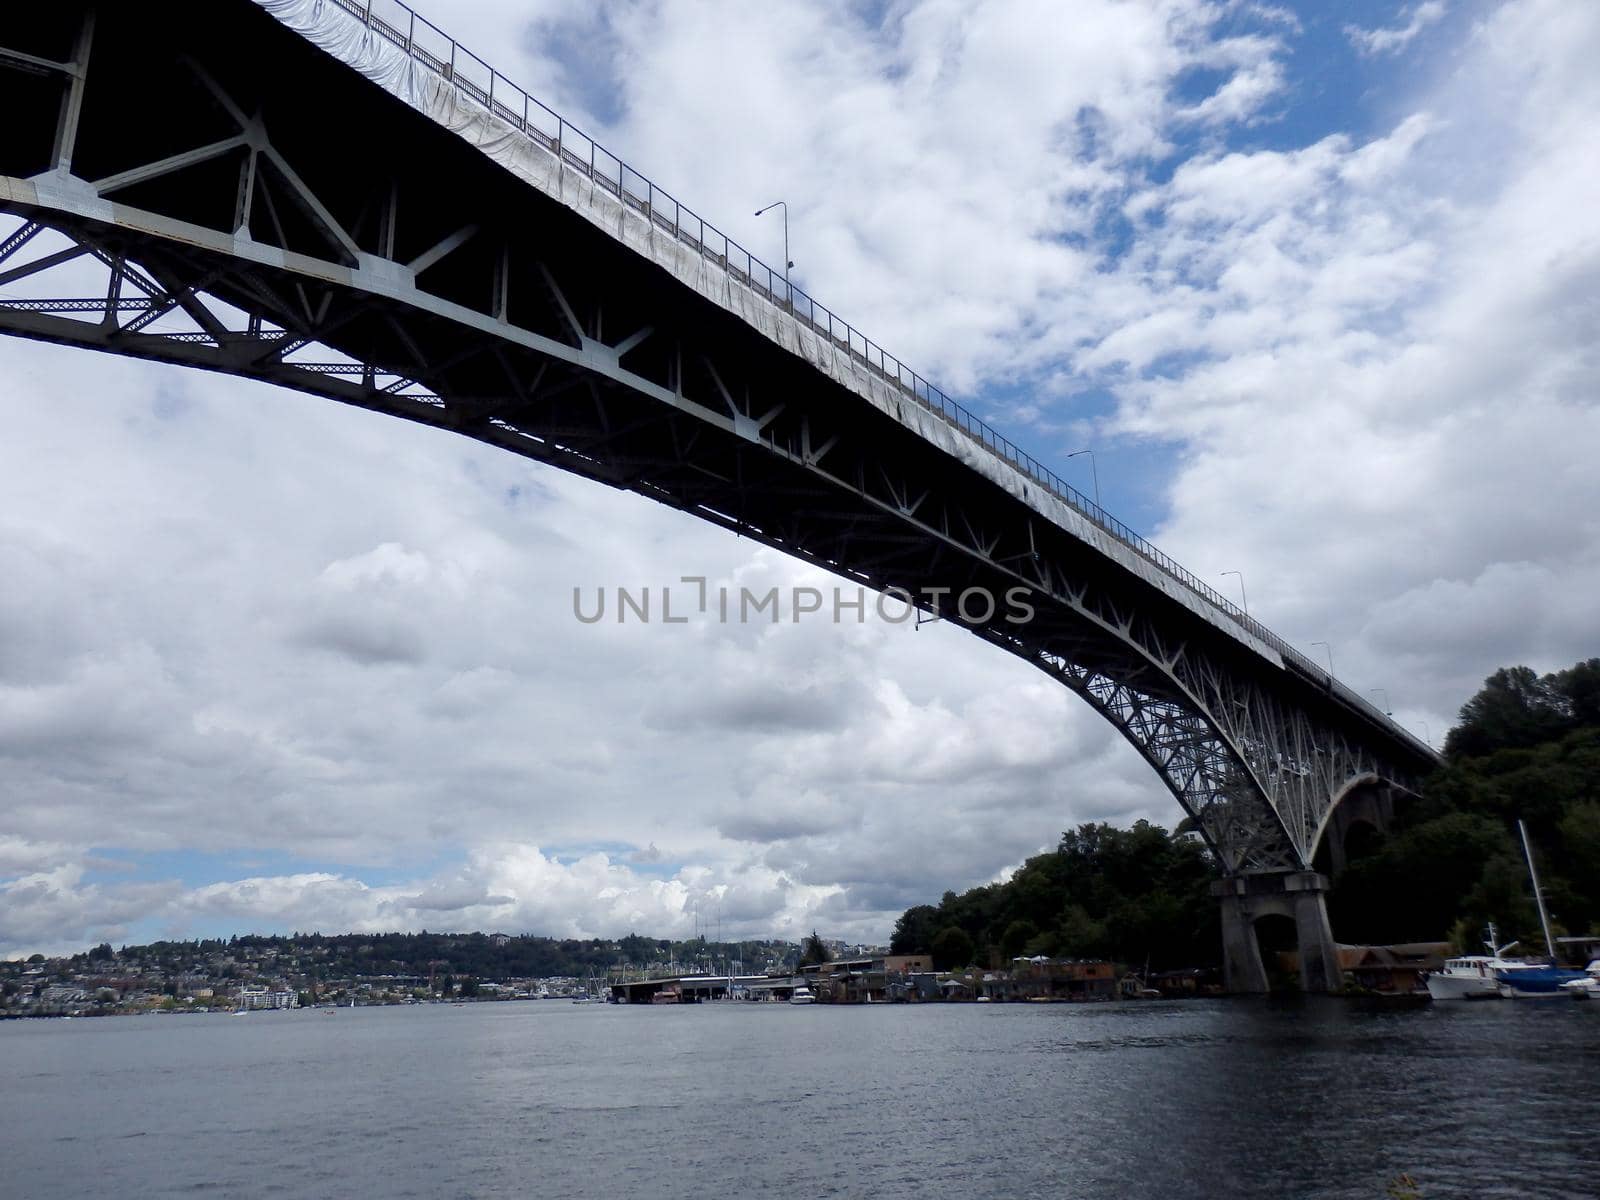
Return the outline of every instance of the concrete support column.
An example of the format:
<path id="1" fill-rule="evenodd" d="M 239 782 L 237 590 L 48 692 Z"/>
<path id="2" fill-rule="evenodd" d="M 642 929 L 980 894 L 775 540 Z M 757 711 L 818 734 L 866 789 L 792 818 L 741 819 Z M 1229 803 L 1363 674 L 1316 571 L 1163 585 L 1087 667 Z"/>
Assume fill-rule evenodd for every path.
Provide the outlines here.
<path id="1" fill-rule="evenodd" d="M 1247 905 L 1245 896 L 1230 890 L 1223 890 L 1238 881 L 1229 879 L 1214 883 L 1211 890 L 1219 899 L 1223 950 L 1224 986 L 1229 993 L 1264 994 L 1270 989 L 1254 928 L 1254 918 Z"/>
<path id="2" fill-rule="evenodd" d="M 1336 992 L 1342 989 L 1344 980 L 1336 943 L 1333 938 L 1326 907 L 1326 880 L 1315 872 L 1299 872 L 1284 877 L 1286 892 L 1296 925 L 1301 986 L 1308 993 Z"/>
<path id="3" fill-rule="evenodd" d="M 1295 923 L 1301 987 L 1307 992 L 1335 992 L 1343 988 L 1343 976 L 1325 905 L 1326 880 L 1314 871 L 1236 876 L 1213 883 L 1212 890 L 1220 904 L 1225 987 L 1235 993 L 1265 993 L 1269 987 L 1255 928 L 1255 922 L 1266 916 L 1285 916 Z"/>

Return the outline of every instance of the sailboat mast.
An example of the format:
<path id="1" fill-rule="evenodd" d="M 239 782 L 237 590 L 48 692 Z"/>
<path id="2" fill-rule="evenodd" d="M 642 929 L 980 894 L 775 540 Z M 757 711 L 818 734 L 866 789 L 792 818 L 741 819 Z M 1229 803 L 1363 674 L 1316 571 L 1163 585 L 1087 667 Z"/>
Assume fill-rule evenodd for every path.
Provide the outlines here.
<path id="1" fill-rule="evenodd" d="M 1556 954 L 1548 916 L 1542 895 L 1529 841 L 1524 822 L 1519 818 L 1518 825 L 1544 935 L 1549 956 L 1553 963 L 1556 959 Z"/>

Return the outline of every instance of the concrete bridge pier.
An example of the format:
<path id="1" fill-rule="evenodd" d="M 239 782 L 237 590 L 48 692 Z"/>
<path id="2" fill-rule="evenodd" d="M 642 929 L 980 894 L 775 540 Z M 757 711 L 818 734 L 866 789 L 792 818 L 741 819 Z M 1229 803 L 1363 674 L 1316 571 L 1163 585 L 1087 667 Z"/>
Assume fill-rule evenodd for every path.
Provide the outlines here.
<path id="1" fill-rule="evenodd" d="M 1278 916 L 1289 918 L 1295 924 L 1301 986 L 1308 993 L 1337 992 L 1344 982 L 1325 904 L 1327 880 L 1314 870 L 1281 873 L 1242 875 L 1214 882 L 1211 890 L 1220 902 L 1225 986 L 1233 993 L 1265 993 L 1269 990 L 1268 977 L 1257 936 L 1256 923 L 1264 918 Z"/>

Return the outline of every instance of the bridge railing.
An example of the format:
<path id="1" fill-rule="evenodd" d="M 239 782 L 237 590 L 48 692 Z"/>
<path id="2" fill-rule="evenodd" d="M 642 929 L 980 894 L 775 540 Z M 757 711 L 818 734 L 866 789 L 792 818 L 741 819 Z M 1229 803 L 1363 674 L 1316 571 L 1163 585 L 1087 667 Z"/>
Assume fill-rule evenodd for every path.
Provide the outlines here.
<path id="1" fill-rule="evenodd" d="M 1330 693 L 1406 737 L 1411 737 L 1368 700 L 1340 682 L 1224 596 L 1064 481 L 1061 477 L 917 373 L 730 238 L 461 45 L 401 0 L 332 0 L 372 31 L 454 85 L 461 93 L 612 194 L 651 223 L 789 313 L 933 413 L 985 447 L 1279 653 L 1312 678 L 1324 676 Z"/>

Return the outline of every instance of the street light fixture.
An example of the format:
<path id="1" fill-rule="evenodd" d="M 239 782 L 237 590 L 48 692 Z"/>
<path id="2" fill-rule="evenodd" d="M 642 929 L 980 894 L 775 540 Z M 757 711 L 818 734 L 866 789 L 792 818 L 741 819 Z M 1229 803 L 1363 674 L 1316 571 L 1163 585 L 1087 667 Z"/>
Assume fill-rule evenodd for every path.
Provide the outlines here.
<path id="1" fill-rule="evenodd" d="M 1230 575 L 1238 577 L 1241 594 L 1241 600 L 1244 613 L 1247 619 L 1249 615 L 1248 604 L 1244 580 L 1241 572 L 1237 570 L 1231 570 L 1220 573 L 1222 578 Z"/>
<path id="2" fill-rule="evenodd" d="M 774 208 L 782 208 L 783 212 L 784 244 L 784 265 L 785 303 L 790 303 L 792 299 L 792 294 L 789 281 L 789 271 L 795 264 L 790 260 L 788 214 L 786 201 L 780 200 L 757 210 L 754 215 L 758 217 Z"/>
<path id="3" fill-rule="evenodd" d="M 1070 453 L 1065 457 L 1069 459 L 1082 455 L 1090 456 L 1096 508 L 1103 510 L 1100 499 L 1100 491 L 1098 483 L 1097 464 L 1093 449 L 1080 449 Z"/>
<path id="4" fill-rule="evenodd" d="M 1383 697 L 1383 705 L 1384 715 L 1391 717 L 1393 715 L 1388 695 L 1386 689 L 1380 688 L 1369 689 L 1369 695 L 1381 694 Z"/>
<path id="5" fill-rule="evenodd" d="M 1331 651 L 1331 645 L 1325 641 L 1317 641 L 1310 644 L 1313 646 L 1324 646 L 1327 656 L 1330 679 L 1334 676 L 1333 659 Z"/>

